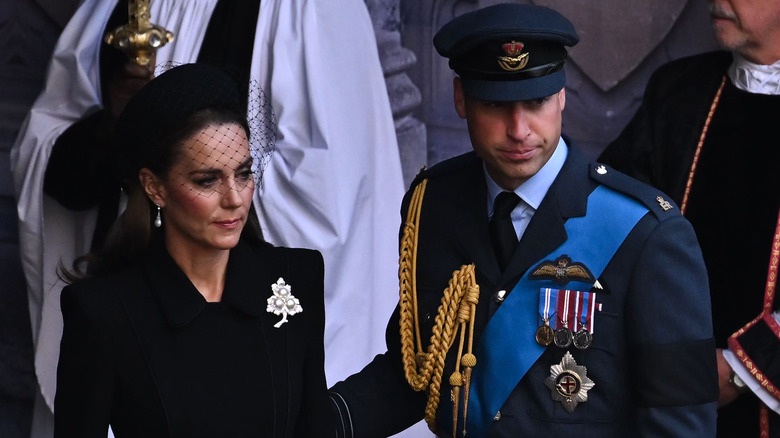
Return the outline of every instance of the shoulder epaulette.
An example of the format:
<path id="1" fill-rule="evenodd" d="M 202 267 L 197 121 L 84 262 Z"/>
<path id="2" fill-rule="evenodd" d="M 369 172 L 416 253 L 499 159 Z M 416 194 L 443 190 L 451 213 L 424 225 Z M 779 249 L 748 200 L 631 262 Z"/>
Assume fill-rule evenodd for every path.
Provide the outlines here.
<path id="1" fill-rule="evenodd" d="M 469 152 L 464 154 L 450 158 L 436 164 L 430 168 L 424 167 L 417 174 L 410 186 L 411 190 L 424 179 L 434 179 L 440 176 L 450 174 L 470 165 L 479 160 L 478 156 L 473 152 Z"/>
<path id="2" fill-rule="evenodd" d="M 669 196 L 657 189 L 628 176 L 604 164 L 594 162 L 591 163 L 590 176 L 599 183 L 612 189 L 630 196 L 643 204 L 660 220 L 664 220 L 681 214 L 679 208 Z"/>

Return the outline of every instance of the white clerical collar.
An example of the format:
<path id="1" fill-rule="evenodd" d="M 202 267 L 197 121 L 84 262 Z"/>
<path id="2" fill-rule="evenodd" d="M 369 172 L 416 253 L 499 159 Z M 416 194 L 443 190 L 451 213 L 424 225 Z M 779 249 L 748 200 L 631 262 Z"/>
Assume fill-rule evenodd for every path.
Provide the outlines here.
<path id="1" fill-rule="evenodd" d="M 535 175 L 528 179 L 515 190 L 515 193 L 527 204 L 535 210 L 537 209 L 563 166 L 568 154 L 568 148 L 564 140 L 560 138 L 556 148 L 550 158 Z M 484 173 L 485 173 L 488 192 L 488 212 L 492 214 L 492 208 L 494 200 L 503 190 L 489 175 L 485 168 Z"/>
<path id="2" fill-rule="evenodd" d="M 738 53 L 734 53 L 734 59 L 728 71 L 728 75 L 733 84 L 739 89 L 751 93 L 773 95 L 780 95 L 780 60 L 777 61 L 770 65 L 755 64 L 747 60 Z"/>

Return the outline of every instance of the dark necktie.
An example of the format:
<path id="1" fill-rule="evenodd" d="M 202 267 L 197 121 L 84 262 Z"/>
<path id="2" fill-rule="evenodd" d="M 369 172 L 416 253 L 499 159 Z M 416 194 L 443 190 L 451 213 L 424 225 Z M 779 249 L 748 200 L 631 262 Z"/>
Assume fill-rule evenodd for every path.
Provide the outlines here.
<path id="1" fill-rule="evenodd" d="M 504 191 L 497 196 L 494 202 L 494 206 L 493 215 L 489 224 L 491 239 L 501 270 L 505 269 L 508 262 L 514 252 L 518 242 L 517 235 L 511 220 L 511 212 L 521 199 L 513 192 Z"/>

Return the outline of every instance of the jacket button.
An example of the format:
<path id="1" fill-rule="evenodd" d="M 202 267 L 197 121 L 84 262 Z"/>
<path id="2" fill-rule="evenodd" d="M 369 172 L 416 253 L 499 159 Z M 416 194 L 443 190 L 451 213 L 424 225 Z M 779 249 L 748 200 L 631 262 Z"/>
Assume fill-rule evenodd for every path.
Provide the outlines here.
<path id="1" fill-rule="evenodd" d="M 500 290 L 496 293 L 495 298 L 495 302 L 498 303 L 502 303 L 505 299 L 507 293 L 506 290 Z"/>
<path id="2" fill-rule="evenodd" d="M 500 411 L 498 411 L 494 417 L 493 421 L 498 421 L 500 420 L 502 415 Z"/>

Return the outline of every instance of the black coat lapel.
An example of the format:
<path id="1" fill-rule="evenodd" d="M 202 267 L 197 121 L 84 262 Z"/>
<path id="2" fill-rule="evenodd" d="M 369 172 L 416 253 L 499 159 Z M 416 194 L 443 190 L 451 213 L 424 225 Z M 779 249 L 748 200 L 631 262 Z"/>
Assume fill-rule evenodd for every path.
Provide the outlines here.
<path id="1" fill-rule="evenodd" d="M 168 323 L 175 327 L 181 327 L 187 324 L 201 312 L 206 305 L 206 301 L 175 262 L 160 244 L 150 252 L 145 268 L 145 272 Z M 263 281 L 262 274 L 273 276 L 276 270 L 259 270 L 258 266 L 268 266 L 269 260 L 260 260 L 260 258 L 268 258 L 267 252 L 254 252 L 248 245 L 241 242 L 231 251 L 226 273 L 226 282 L 222 301 L 250 316 L 259 316 L 265 312 L 265 299 L 259 287 L 266 282 L 269 296 L 271 280 Z"/>

